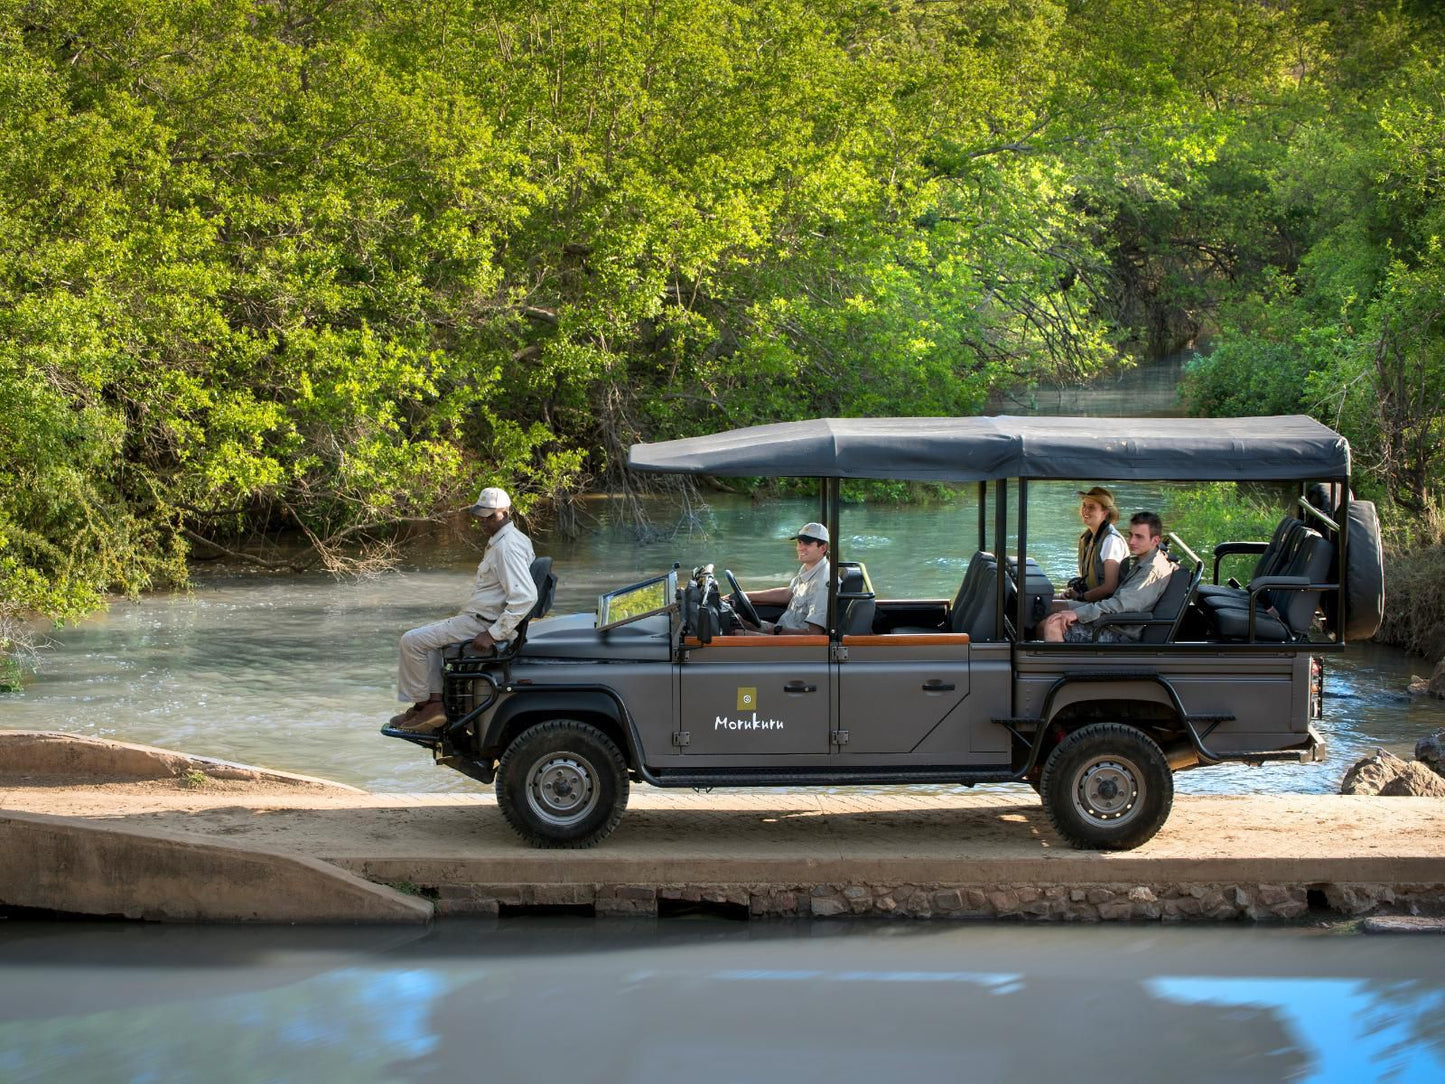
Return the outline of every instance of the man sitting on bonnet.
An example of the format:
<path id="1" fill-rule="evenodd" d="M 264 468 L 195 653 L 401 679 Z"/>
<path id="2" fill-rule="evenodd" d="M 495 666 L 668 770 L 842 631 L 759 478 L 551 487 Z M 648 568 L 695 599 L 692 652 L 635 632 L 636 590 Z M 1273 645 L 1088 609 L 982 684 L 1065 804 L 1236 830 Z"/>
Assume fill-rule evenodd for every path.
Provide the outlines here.
<path id="1" fill-rule="evenodd" d="M 438 731 L 446 720 L 442 699 L 442 648 L 469 639 L 474 650 L 486 653 L 514 638 L 516 628 L 536 604 L 538 590 L 529 570 L 535 555 L 531 541 L 511 522 L 511 502 L 507 493 L 498 487 L 485 488 L 468 512 L 478 518 L 488 541 L 474 581 L 471 595 L 458 615 L 408 631 L 401 637 L 398 685 L 398 699 L 414 706 L 389 720 L 392 727 L 415 733 Z"/>
<path id="2" fill-rule="evenodd" d="M 1094 624 L 1107 615 L 1128 612 L 1149 612 L 1164 593 L 1174 566 L 1158 547 L 1163 525 L 1157 513 L 1142 511 L 1131 517 L 1127 543 L 1131 556 L 1120 565 L 1118 587 L 1112 595 L 1093 602 L 1066 602 L 1066 609 L 1048 616 L 1040 625 L 1040 634 L 1045 641 L 1080 643 L 1113 643 L 1138 641 L 1144 629 L 1142 625 L 1109 625 L 1098 628 L 1096 638 Z"/>

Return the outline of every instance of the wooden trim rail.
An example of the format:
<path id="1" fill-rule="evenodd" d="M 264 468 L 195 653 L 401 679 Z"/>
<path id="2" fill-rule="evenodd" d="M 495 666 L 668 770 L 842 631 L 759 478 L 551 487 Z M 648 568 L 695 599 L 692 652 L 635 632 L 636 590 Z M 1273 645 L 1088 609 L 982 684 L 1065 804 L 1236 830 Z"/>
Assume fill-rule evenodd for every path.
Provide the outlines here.
<path id="1" fill-rule="evenodd" d="M 927 633 L 911 634 L 875 635 L 846 635 L 842 637 L 842 645 L 846 647 L 899 647 L 967 645 L 970 641 L 969 635 L 960 633 Z"/>

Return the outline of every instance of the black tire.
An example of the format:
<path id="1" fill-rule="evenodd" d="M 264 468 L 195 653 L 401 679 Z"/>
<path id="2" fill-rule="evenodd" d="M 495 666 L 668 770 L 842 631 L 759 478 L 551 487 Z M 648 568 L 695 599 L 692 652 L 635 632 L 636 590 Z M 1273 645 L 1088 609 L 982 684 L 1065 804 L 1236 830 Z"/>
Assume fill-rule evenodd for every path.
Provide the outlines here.
<path id="1" fill-rule="evenodd" d="M 1056 831 L 1078 849 L 1121 850 L 1136 848 L 1152 838 L 1164 824 L 1172 807 L 1173 782 L 1168 763 L 1158 744 L 1142 731 L 1129 726 L 1109 723 L 1088 725 L 1072 733 L 1054 749 L 1045 763 L 1040 786 L 1045 810 Z"/>
<path id="2" fill-rule="evenodd" d="M 629 787 L 626 764 L 614 741 L 596 727 L 574 720 L 556 719 L 526 729 L 509 744 L 501 757 L 495 781 L 496 800 L 505 819 L 521 838 L 538 848 L 577 849 L 592 847 L 615 829 L 626 807 Z"/>

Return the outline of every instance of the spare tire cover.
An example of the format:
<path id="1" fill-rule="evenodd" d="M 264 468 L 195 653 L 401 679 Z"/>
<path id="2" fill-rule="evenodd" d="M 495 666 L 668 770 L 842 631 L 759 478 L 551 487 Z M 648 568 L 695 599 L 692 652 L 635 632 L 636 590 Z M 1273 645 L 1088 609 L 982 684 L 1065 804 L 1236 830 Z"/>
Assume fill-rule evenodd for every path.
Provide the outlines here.
<path id="1" fill-rule="evenodd" d="M 1349 503 L 1347 550 L 1347 612 L 1342 631 L 1346 640 L 1361 640 L 1371 638 L 1379 628 L 1383 618 L 1384 602 L 1384 578 L 1381 537 L 1376 508 L 1374 502 L 1353 500 Z"/>

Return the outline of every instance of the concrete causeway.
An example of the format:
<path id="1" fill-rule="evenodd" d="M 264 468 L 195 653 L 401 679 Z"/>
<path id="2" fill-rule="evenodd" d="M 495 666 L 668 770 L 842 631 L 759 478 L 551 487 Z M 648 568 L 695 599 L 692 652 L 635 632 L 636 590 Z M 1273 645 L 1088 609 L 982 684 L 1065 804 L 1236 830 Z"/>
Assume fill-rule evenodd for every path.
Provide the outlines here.
<path id="1" fill-rule="evenodd" d="M 1064 920 L 1259 921 L 1366 915 L 1445 915 L 1445 799 L 1294 795 L 1180 798 L 1160 835 L 1134 852 L 1073 851 L 1055 835 L 1030 791 L 925 795 L 904 788 L 863 794 L 662 791 L 637 785 L 615 835 L 590 851 L 534 850 L 515 838 L 488 794 L 372 794 L 289 776 L 213 779 L 170 761 L 176 775 L 139 780 L 92 771 L 96 782 L 36 771 L 0 773 L 0 905 L 175 921 L 414 922 L 441 916 L 555 908 L 609 915 L 655 915 L 696 908 L 741 916 L 824 917 L 851 915 Z"/>

